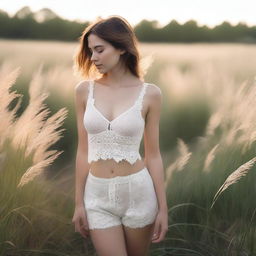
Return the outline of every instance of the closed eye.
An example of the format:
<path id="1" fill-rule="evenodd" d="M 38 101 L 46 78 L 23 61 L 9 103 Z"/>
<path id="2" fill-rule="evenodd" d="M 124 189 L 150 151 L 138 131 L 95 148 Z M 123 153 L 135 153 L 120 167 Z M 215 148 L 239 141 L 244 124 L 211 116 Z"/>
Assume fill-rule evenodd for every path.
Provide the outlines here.
<path id="1" fill-rule="evenodd" d="M 92 51 L 90 49 L 89 51 L 90 55 L 92 55 Z M 103 51 L 98 51 L 98 53 L 102 53 L 104 51 L 102 50 Z"/>

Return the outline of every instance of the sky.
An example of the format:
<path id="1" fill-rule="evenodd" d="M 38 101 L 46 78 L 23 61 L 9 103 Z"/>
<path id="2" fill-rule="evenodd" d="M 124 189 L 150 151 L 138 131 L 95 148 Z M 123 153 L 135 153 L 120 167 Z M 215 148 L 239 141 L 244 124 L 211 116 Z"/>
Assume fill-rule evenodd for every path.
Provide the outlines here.
<path id="1" fill-rule="evenodd" d="M 256 8 L 256 0 L 153 0 L 130 0 L 126 1 L 118 0 L 96 0 L 92 1 L 80 0 L 64 1 L 66 0 L 0 0 L 0 9 L 8 12 L 11 16 L 16 13 L 19 9 L 28 5 L 33 12 L 37 11 L 43 8 L 48 8 L 50 9 L 63 18 L 71 20 L 86 21 L 92 21 L 98 17 L 106 18 L 110 15 L 119 15 L 127 19 L 132 26 L 137 25 L 142 19 L 153 20 L 157 20 L 160 27 L 165 25 L 174 19 L 183 25 L 186 21 L 193 19 L 196 20 L 199 25 L 206 25 L 210 27 L 220 24 L 224 21 L 228 21 L 235 26 L 238 22 L 243 22 L 250 26 L 256 25 L 256 16 L 255 12 Z"/>

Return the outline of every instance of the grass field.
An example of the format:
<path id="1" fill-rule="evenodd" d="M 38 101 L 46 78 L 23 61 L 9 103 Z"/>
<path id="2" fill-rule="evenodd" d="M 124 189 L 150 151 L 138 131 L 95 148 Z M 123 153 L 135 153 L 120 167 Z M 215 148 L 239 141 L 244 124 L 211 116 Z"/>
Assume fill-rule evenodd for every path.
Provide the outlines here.
<path id="1" fill-rule="evenodd" d="M 256 189 L 255 180 L 256 100 L 256 46 L 243 44 L 140 44 L 145 72 L 145 81 L 155 84 L 161 88 L 163 95 L 163 101 L 160 128 L 160 145 L 165 171 L 165 185 L 168 198 L 169 214 L 169 230 L 164 242 L 151 245 L 151 255 L 175 255 L 229 256 L 256 255 L 255 200 Z M 76 43 L 0 40 L 0 147 L 0 256 L 13 255 L 96 255 L 90 240 L 85 240 L 75 231 L 71 222 L 74 208 L 74 165 L 77 139 L 74 106 L 74 87 L 81 78 L 73 76 L 72 57 L 77 46 Z M 141 155 L 145 154 L 141 143 Z"/>

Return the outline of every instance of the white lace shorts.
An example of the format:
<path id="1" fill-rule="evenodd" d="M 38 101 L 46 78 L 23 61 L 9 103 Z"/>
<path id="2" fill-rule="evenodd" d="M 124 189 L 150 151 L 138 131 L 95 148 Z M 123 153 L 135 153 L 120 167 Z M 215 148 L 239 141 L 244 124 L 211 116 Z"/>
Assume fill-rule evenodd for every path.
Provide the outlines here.
<path id="1" fill-rule="evenodd" d="M 147 167 L 145 167 L 138 172 L 125 176 L 118 176 L 111 178 L 103 178 L 94 176 L 89 172 L 86 181 L 84 195 L 84 201 L 89 228 L 90 229 L 98 229 L 105 228 L 122 224 L 129 227 L 134 228 L 143 227 L 154 222 L 158 211 L 158 204 L 152 178 L 148 171 Z"/>

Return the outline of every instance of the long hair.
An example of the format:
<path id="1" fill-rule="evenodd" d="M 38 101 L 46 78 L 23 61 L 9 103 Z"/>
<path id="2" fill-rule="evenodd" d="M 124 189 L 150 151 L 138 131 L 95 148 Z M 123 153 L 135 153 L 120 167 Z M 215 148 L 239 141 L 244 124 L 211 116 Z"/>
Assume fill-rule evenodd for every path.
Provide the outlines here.
<path id="1" fill-rule="evenodd" d="M 139 78 L 143 76 L 143 72 L 139 64 L 140 60 L 140 57 L 138 49 L 138 41 L 132 28 L 130 24 L 123 18 L 117 15 L 112 15 L 105 19 L 99 18 L 91 24 L 86 27 L 79 38 L 79 48 L 77 52 L 74 56 L 74 64 L 73 68 L 75 73 L 80 73 L 85 79 L 97 76 L 99 73 L 97 69 L 93 64 L 91 60 L 91 53 L 88 47 L 88 36 L 92 34 L 96 35 L 110 44 L 117 49 L 125 50 L 124 54 L 120 55 L 120 58 L 125 67 L 129 69 L 132 74 Z"/>

